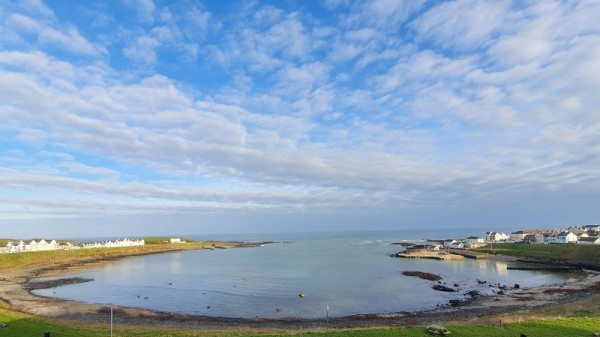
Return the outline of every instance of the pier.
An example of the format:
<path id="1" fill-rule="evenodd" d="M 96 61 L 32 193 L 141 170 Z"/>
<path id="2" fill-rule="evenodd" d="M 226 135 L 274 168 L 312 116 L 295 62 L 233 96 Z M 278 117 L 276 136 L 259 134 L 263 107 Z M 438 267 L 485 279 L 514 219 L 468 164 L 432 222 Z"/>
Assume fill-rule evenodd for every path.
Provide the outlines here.
<path id="1" fill-rule="evenodd" d="M 461 260 L 465 258 L 460 255 L 444 253 L 419 253 L 398 253 L 392 256 L 402 258 L 425 259 L 446 260 Z"/>
<path id="2" fill-rule="evenodd" d="M 460 249 L 447 249 L 448 252 L 452 254 L 461 255 L 461 256 L 473 259 L 487 259 L 491 257 L 493 257 L 493 255 L 485 253 L 481 253 L 468 250 Z"/>

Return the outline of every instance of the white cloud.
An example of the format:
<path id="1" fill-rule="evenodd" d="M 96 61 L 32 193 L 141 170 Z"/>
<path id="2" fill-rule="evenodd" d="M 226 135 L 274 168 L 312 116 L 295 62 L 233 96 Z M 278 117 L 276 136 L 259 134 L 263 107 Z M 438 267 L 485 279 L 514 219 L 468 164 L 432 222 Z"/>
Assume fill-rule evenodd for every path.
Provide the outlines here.
<path id="1" fill-rule="evenodd" d="M 127 57 L 134 61 L 139 62 L 145 65 L 154 65 L 157 60 L 157 55 L 155 50 L 160 44 L 158 40 L 152 37 L 146 36 L 141 36 L 136 38 L 133 44 L 123 49 L 123 54 Z"/>
<path id="2" fill-rule="evenodd" d="M 445 48 L 454 48 L 460 50 L 470 50 L 484 46 L 490 43 L 493 38 L 492 34 L 503 29 L 503 24 L 507 17 L 507 13 L 510 3 L 505 1 L 485 2 L 470 0 L 460 0 L 462 1 L 445 2 L 434 7 L 411 23 L 411 26 L 415 29 L 418 41 L 423 42 L 430 40 Z"/>
<path id="3" fill-rule="evenodd" d="M 60 22 L 52 15 L 1 14 L 11 36 L 0 40 L 6 48 L 0 54 L 0 132 L 17 144 L 27 143 L 28 147 L 7 149 L 0 158 L 2 194 L 9 214 L 30 206 L 32 214 L 84 214 L 82 207 L 98 214 L 109 207 L 114 214 L 182 212 L 193 213 L 227 209 L 269 210 L 380 209 L 395 210 L 416 207 L 464 207 L 476 202 L 497 205 L 508 200 L 525 200 L 534 193 L 593 193 L 599 186 L 597 168 L 600 164 L 600 97 L 596 92 L 600 84 L 600 33 L 589 11 L 596 8 L 594 3 L 527 3 L 517 10 L 504 3 L 456 2 L 431 3 L 427 9 L 419 2 L 378 1 L 358 4 L 328 3 L 343 12 L 331 19 L 274 6 L 254 6 L 229 18 L 198 9 L 183 14 L 174 7 L 158 8 L 152 2 L 127 2 L 137 10 L 144 23 L 115 29 L 121 34 L 104 47 L 90 42 L 90 31 Z M 140 69 L 117 68 L 110 63 L 120 52 Z M 62 52 L 99 56 L 111 50 L 111 58 L 68 58 Z"/>
<path id="4" fill-rule="evenodd" d="M 100 56 L 107 53 L 106 47 L 90 42 L 87 38 L 83 37 L 77 28 L 71 25 L 57 25 L 52 20 L 52 16 L 40 19 L 18 13 L 11 13 L 6 20 L 4 24 L 4 29 L 13 42 L 19 41 L 21 43 L 25 43 L 25 36 L 29 34 L 33 34 L 37 36 L 37 42 L 47 45 L 58 47 L 70 52 L 83 55 L 94 56 Z"/>
<path id="5" fill-rule="evenodd" d="M 61 46 L 70 51 L 77 53 L 88 55 L 98 55 L 106 52 L 105 48 L 94 45 L 81 36 L 77 29 L 75 27 L 69 26 L 61 31 L 50 28 L 43 29 L 39 34 L 39 42 L 47 44 L 55 44 Z"/>
<path id="6" fill-rule="evenodd" d="M 18 139 L 26 143 L 35 144 L 42 144 L 47 140 L 47 136 L 48 136 L 46 132 L 42 130 L 36 129 L 27 128 L 22 130 L 21 131 L 17 137 L 17 139 Z"/>
<path id="7" fill-rule="evenodd" d="M 133 9 L 136 13 L 138 19 L 144 23 L 154 23 L 154 14 L 156 7 L 152 0 L 123 0 L 123 3 L 127 6 Z"/>

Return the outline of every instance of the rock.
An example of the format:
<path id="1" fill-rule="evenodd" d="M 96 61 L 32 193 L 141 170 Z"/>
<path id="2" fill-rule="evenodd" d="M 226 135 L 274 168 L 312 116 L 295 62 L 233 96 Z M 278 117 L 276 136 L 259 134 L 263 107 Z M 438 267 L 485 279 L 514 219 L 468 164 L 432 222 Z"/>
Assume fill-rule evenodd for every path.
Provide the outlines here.
<path id="1" fill-rule="evenodd" d="M 7 324 L 3 322 L 0 322 L 0 328 L 4 328 L 7 327 Z"/>
<path id="2" fill-rule="evenodd" d="M 520 285 L 519 284 L 515 284 L 514 287 L 514 289 L 520 289 Z"/>
<path id="3" fill-rule="evenodd" d="M 505 285 L 501 285 L 497 287 L 502 290 L 506 290 L 509 288 Z"/>
<path id="4" fill-rule="evenodd" d="M 466 294 L 470 296 L 471 297 L 475 297 L 480 296 L 480 293 L 476 290 L 472 290 L 466 293 Z"/>
<path id="5" fill-rule="evenodd" d="M 439 291 L 448 292 L 455 292 L 457 291 L 453 289 L 446 286 L 437 284 L 437 285 L 432 286 L 432 289 Z"/>
<path id="6" fill-rule="evenodd" d="M 434 281 L 438 281 L 442 279 L 443 278 L 439 275 L 425 272 L 415 271 L 405 271 L 401 273 L 406 276 L 414 276 L 418 277 L 422 279 Z"/>
<path id="7" fill-rule="evenodd" d="M 429 334 L 436 335 L 440 335 L 444 336 L 449 335 L 452 333 L 444 327 L 445 326 L 435 324 L 437 325 L 431 325 L 427 327 L 427 331 Z"/>
<path id="8" fill-rule="evenodd" d="M 457 306 L 461 304 L 461 301 L 457 299 L 451 299 L 453 300 L 449 300 L 449 303 L 453 306 Z"/>
<path id="9" fill-rule="evenodd" d="M 503 290 L 500 290 L 496 293 L 499 295 L 504 295 L 505 294 Z"/>
<path id="10" fill-rule="evenodd" d="M 454 284 L 453 283 L 454 287 L 459 287 L 459 284 L 455 283 Z"/>
<path id="11" fill-rule="evenodd" d="M 480 284 L 486 284 L 487 282 L 488 281 L 477 280 L 478 284 L 482 285 Z"/>

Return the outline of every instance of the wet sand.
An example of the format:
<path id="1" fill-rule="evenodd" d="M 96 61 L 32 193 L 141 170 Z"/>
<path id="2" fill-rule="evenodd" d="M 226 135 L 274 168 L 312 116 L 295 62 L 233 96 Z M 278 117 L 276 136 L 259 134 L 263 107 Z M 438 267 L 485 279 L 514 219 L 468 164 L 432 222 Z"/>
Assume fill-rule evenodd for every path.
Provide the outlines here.
<path id="1" fill-rule="evenodd" d="M 420 325 L 450 321 L 456 321 L 554 305 L 578 301 L 600 292 L 600 272 L 587 271 L 569 282 L 535 288 L 503 288 L 500 295 L 488 296 L 478 296 L 464 301 L 455 306 L 447 305 L 431 310 L 424 311 L 358 315 L 325 319 L 301 319 L 293 318 L 271 319 L 252 319 L 215 317 L 163 312 L 129 307 L 113 306 L 114 324 L 200 329 L 252 328 L 257 329 L 295 329 L 330 328 L 385 327 Z M 30 290 L 41 286 L 30 283 L 31 279 L 50 275 L 57 276 L 77 268 L 85 268 L 108 262 L 99 260 L 71 264 L 57 265 L 50 267 L 24 268 L 0 273 L 0 300 L 8 304 L 10 309 L 34 315 L 81 322 L 104 323 L 108 321 L 110 316 L 110 308 L 99 304 L 78 302 L 37 296 L 32 294 Z M 78 280 L 59 281 L 58 282 L 78 282 Z M 51 282 L 43 287 L 53 286 Z"/>

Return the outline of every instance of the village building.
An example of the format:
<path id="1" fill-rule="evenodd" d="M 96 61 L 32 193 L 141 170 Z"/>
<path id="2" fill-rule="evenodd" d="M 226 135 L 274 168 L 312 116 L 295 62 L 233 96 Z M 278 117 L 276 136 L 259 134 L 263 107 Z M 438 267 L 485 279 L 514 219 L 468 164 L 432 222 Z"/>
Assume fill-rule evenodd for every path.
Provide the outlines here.
<path id="1" fill-rule="evenodd" d="M 552 244 L 560 244 L 573 243 L 577 242 L 577 237 L 574 233 L 566 231 L 564 231 L 557 234 L 554 234 L 546 238 L 547 243 Z"/>
<path id="2" fill-rule="evenodd" d="M 528 243 L 543 243 L 545 242 L 545 238 L 544 235 L 540 234 L 529 234 L 524 237 L 523 242 Z"/>
<path id="3" fill-rule="evenodd" d="M 517 242 L 519 242 L 523 241 L 526 235 L 529 234 L 528 232 L 521 230 L 513 232 L 508 236 L 510 236 L 510 240 Z"/>
<path id="4" fill-rule="evenodd" d="M 583 226 L 583 230 L 589 231 L 600 232 L 600 224 L 595 224 L 593 225 L 587 225 Z"/>
<path id="5" fill-rule="evenodd" d="M 126 239 L 120 240 L 101 242 L 87 243 L 76 246 L 69 242 L 59 244 L 56 240 L 47 241 L 43 239 L 37 240 L 34 239 L 26 243 L 22 239 L 18 242 L 8 242 L 6 246 L 0 249 L 0 253 L 8 253 L 31 252 L 41 251 L 62 250 L 66 250 L 86 248 L 104 248 L 121 247 L 140 246 L 145 245 L 145 241 L 143 239 L 135 240 Z"/>
<path id="6" fill-rule="evenodd" d="M 58 245 L 56 241 L 52 240 L 49 242 L 43 239 L 38 240 L 40 241 L 32 240 L 27 244 L 25 246 L 25 251 L 45 251 L 56 250 L 58 249 Z"/>
<path id="7" fill-rule="evenodd" d="M 465 243 L 473 244 L 480 243 L 485 243 L 485 239 L 477 236 L 470 236 L 465 239 Z"/>
<path id="8" fill-rule="evenodd" d="M 446 240 L 448 241 L 444 241 L 444 248 L 449 249 L 461 249 L 465 247 L 465 245 L 462 241 L 458 240 Z"/>
<path id="9" fill-rule="evenodd" d="M 596 245 L 600 245 L 600 237 L 583 237 L 578 239 L 577 244 Z"/>
<path id="10" fill-rule="evenodd" d="M 486 242 L 497 242 L 509 240 L 510 238 L 509 236 L 502 232 L 486 232 Z"/>

